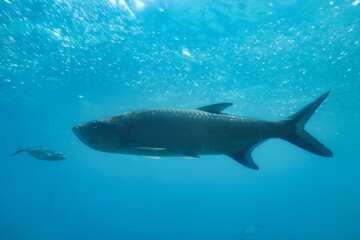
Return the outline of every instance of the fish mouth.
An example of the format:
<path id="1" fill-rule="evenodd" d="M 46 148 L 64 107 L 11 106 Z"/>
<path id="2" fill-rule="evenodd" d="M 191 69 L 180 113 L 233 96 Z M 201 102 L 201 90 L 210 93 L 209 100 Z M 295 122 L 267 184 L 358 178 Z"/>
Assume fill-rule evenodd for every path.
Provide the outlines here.
<path id="1" fill-rule="evenodd" d="M 67 156 L 65 154 L 59 153 L 61 154 L 57 154 L 59 155 L 57 156 L 59 160 L 63 160 L 66 159 Z"/>
<path id="2" fill-rule="evenodd" d="M 82 135 L 79 125 L 78 126 L 74 126 L 72 129 L 73 132 L 76 136 L 80 138 Z"/>
<path id="3" fill-rule="evenodd" d="M 89 145 L 84 136 L 81 129 L 81 124 L 78 125 L 73 127 L 72 130 L 75 135 L 85 144 L 89 146 Z"/>

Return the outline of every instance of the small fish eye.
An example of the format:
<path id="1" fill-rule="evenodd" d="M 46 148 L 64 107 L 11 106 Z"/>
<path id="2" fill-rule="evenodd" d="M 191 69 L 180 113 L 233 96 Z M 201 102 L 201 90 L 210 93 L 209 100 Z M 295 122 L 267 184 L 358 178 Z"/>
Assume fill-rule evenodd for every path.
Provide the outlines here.
<path id="1" fill-rule="evenodd" d="M 98 124 L 99 123 L 95 122 L 91 124 L 91 127 L 94 129 L 98 128 Z"/>

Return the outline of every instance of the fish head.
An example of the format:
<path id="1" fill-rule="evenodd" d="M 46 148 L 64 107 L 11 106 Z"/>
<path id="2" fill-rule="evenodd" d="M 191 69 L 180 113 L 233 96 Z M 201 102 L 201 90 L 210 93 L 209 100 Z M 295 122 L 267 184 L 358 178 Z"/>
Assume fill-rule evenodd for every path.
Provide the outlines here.
<path id="1" fill-rule="evenodd" d="M 54 152 L 51 157 L 55 160 L 61 160 L 66 159 L 66 155 L 64 153 L 60 152 Z"/>
<path id="2" fill-rule="evenodd" d="M 116 152 L 121 148 L 125 147 L 128 134 L 129 130 L 129 127 L 127 123 L 118 118 L 114 119 L 113 117 L 82 123 L 75 126 L 72 129 L 75 135 L 87 146 L 96 150 L 108 152 Z"/>

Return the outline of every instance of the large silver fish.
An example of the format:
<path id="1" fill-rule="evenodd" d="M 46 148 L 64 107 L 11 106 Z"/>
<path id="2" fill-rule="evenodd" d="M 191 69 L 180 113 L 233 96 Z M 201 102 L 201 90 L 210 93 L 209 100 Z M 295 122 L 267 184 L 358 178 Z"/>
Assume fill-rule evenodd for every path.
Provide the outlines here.
<path id="1" fill-rule="evenodd" d="M 224 109 L 232 105 L 231 103 L 221 103 L 202 107 L 194 110 L 171 109 L 148 109 L 125 113 L 98 120 L 80 124 L 73 127 L 73 131 L 82 142 L 93 149 L 106 152 L 142 155 L 147 156 L 185 156 L 196 157 L 203 155 L 225 154 L 242 164 L 253 169 L 258 169 L 251 156 L 252 150 L 265 140 L 272 138 L 282 138 L 308 151 L 321 156 L 328 157 L 334 156 L 332 152 L 317 140 L 304 130 L 304 125 L 330 92 L 327 92 L 296 113 L 280 121 L 266 121 L 230 115 L 221 113 Z"/>
<path id="2" fill-rule="evenodd" d="M 60 152 L 56 151 L 43 147 L 35 147 L 23 149 L 24 148 L 19 147 L 20 149 L 9 156 L 11 157 L 22 152 L 26 152 L 33 157 L 40 160 L 62 160 L 66 158 L 65 154 L 64 154 Z"/>

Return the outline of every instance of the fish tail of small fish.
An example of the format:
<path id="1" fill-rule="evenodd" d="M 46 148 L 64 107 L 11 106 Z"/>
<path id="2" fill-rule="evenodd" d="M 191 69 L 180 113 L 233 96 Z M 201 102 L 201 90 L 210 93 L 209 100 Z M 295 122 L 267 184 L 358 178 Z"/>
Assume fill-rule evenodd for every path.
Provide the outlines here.
<path id="1" fill-rule="evenodd" d="M 10 155 L 10 157 L 11 157 L 20 153 L 24 151 L 26 151 L 21 147 L 19 146 L 20 149 Z"/>
<path id="2" fill-rule="evenodd" d="M 322 95 L 296 113 L 290 116 L 281 122 L 283 127 L 280 131 L 280 137 L 305 150 L 318 155 L 326 157 L 332 157 L 333 155 L 330 149 L 329 149 L 307 132 L 303 129 L 306 123 L 321 104 L 325 100 L 329 94 L 329 92 L 327 92 Z"/>

